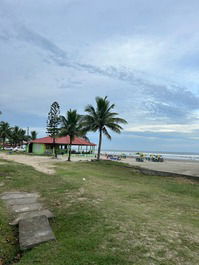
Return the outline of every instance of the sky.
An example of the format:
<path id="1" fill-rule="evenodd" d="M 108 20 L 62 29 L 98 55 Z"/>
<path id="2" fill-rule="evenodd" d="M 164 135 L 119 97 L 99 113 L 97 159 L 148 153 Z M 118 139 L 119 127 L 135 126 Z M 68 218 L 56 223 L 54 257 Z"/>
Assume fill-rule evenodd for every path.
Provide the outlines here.
<path id="1" fill-rule="evenodd" d="M 198 0 L 108 0 L 0 0 L 0 109 L 2 113 L 0 120 L 8 121 L 12 126 L 16 125 L 38 131 L 38 137 L 46 136 L 46 121 L 50 106 L 55 101 L 59 101 L 63 116 L 68 109 L 77 109 L 82 115 L 87 104 L 95 104 L 95 96 L 107 96 L 111 103 L 115 103 L 115 111 L 129 122 L 120 135 L 112 134 L 111 142 L 104 138 L 103 149 L 127 150 L 136 151 L 142 150 L 180 152 L 199 152 L 199 13 L 199 4 Z M 90 141 L 98 143 L 98 134 L 89 133 Z"/>

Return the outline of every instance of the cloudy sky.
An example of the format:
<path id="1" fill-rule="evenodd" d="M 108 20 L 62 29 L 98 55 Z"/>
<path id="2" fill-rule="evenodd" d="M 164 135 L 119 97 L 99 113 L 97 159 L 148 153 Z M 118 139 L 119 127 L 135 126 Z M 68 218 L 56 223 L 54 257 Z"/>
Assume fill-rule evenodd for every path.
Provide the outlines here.
<path id="1" fill-rule="evenodd" d="M 99 0 L 0 0 L 0 109 L 3 113 L 1 119 L 25 128 L 36 129 L 41 137 L 45 135 L 45 130 L 47 115 L 51 103 L 56 100 L 60 103 L 63 115 L 70 108 L 76 108 L 81 114 L 88 103 L 95 104 L 95 96 L 108 96 L 110 101 L 116 104 L 116 111 L 129 122 L 121 135 L 113 135 L 112 141 L 104 140 L 103 149 L 146 150 L 199 152 L 199 29 L 199 4 L 198 0 Z M 97 135 L 90 134 L 90 140 L 97 142 Z"/>

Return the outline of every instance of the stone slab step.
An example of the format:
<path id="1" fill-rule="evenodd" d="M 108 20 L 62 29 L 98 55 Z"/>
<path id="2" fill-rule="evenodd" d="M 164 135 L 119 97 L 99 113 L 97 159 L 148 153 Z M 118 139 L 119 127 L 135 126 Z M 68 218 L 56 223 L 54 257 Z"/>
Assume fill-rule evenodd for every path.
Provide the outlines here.
<path id="1" fill-rule="evenodd" d="M 25 204 L 36 203 L 38 199 L 39 198 L 33 197 L 28 197 L 26 198 L 10 199 L 5 200 L 5 202 L 8 206 L 17 205 Z"/>
<path id="2" fill-rule="evenodd" d="M 6 192 L 2 194 L 1 195 L 1 199 L 4 200 L 15 199 L 26 198 L 30 198 L 34 197 L 37 198 L 41 196 L 37 193 L 33 193 L 21 192 Z"/>
<path id="3" fill-rule="evenodd" d="M 26 219 L 20 220 L 19 223 L 19 238 L 20 248 L 21 250 L 25 250 L 33 247 L 41 243 L 46 242 L 50 240 L 55 240 L 55 237 L 49 224 L 48 218 L 47 217 L 43 215 L 44 216 L 38 216 Z"/>
<path id="4" fill-rule="evenodd" d="M 12 205 L 11 208 L 14 213 L 30 212 L 31 211 L 41 210 L 43 207 L 41 203 L 29 203 L 31 204 L 26 204 Z"/>
<path id="5" fill-rule="evenodd" d="M 48 218 L 53 218 L 54 216 L 52 212 L 46 209 L 45 210 L 35 211 L 30 212 L 20 213 L 15 220 L 8 224 L 13 225 L 17 225 L 19 222 L 21 220 L 34 217 L 38 216 L 42 216 L 43 215 L 47 217 Z"/>

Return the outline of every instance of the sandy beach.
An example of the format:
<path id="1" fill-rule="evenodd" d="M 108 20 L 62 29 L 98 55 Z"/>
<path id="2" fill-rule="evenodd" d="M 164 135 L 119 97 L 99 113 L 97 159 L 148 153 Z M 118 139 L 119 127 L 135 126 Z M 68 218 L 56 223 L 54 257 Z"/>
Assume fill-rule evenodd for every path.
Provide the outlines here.
<path id="1" fill-rule="evenodd" d="M 125 158 L 127 159 L 122 159 L 122 162 L 128 163 L 128 164 L 145 168 L 149 169 L 154 170 L 160 171 L 173 173 L 186 175 L 197 176 L 199 177 L 199 163 L 198 161 L 178 160 L 166 160 L 163 162 L 150 162 L 152 161 L 137 162 L 136 163 L 135 158 Z"/>

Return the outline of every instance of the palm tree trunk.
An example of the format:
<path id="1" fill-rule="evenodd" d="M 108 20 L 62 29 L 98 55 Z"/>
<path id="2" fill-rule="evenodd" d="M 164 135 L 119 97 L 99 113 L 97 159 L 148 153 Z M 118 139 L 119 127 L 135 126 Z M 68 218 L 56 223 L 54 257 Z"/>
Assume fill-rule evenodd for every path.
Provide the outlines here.
<path id="1" fill-rule="evenodd" d="M 4 148 L 5 142 L 5 138 L 3 136 L 3 151 L 5 147 Z"/>
<path id="2" fill-rule="evenodd" d="M 99 129 L 99 140 L 98 149 L 97 160 L 100 160 L 101 144 L 102 142 L 102 129 Z"/>
<path id="3" fill-rule="evenodd" d="M 71 161 L 71 150 L 72 140 L 71 136 L 69 136 L 70 138 L 69 150 L 68 161 Z"/>

